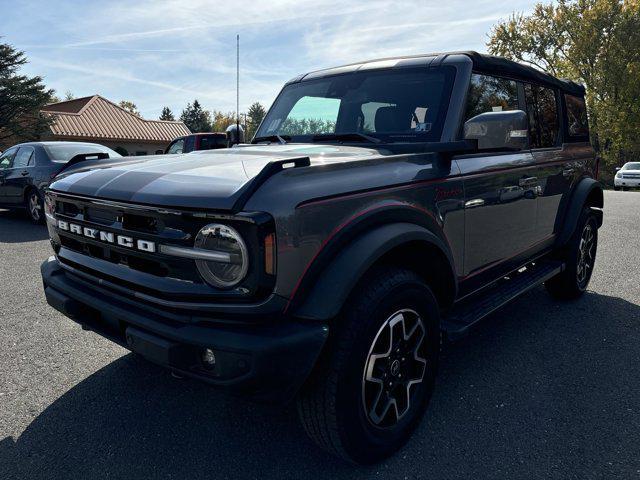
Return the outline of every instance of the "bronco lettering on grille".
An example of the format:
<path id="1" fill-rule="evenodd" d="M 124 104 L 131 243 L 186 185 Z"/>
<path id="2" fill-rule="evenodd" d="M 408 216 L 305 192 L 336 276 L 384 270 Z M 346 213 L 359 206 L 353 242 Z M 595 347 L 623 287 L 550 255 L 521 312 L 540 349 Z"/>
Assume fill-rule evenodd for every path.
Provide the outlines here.
<path id="1" fill-rule="evenodd" d="M 129 248 L 152 253 L 156 253 L 156 246 L 155 242 L 139 239 L 135 239 L 129 236 L 113 234 L 112 232 L 102 231 L 61 220 L 58 220 L 57 225 L 59 229 L 68 232 L 83 236 L 92 239 L 111 244 L 115 244 L 122 247 Z"/>

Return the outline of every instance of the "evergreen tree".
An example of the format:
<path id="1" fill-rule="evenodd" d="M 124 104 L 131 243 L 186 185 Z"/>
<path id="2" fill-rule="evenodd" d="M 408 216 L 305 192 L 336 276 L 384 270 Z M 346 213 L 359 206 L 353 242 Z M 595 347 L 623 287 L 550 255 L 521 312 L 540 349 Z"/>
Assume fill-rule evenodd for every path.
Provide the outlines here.
<path id="1" fill-rule="evenodd" d="M 248 116 L 246 138 L 251 139 L 255 134 L 266 113 L 266 109 L 258 102 L 254 102 L 249 108 L 248 112 Z"/>
<path id="2" fill-rule="evenodd" d="M 4 149 L 13 144 L 25 141 L 38 139 L 48 128 L 52 122 L 51 117 L 42 115 L 39 110 L 51 101 L 53 96 L 53 90 L 47 89 L 39 76 L 31 77 L 19 74 L 19 69 L 28 62 L 23 52 L 17 50 L 9 44 L 0 44 L 0 149 Z"/>
<path id="3" fill-rule="evenodd" d="M 165 106 L 164 108 L 163 106 L 162 112 L 159 119 L 165 121 L 172 121 L 176 120 L 170 108 Z"/>
<path id="4" fill-rule="evenodd" d="M 180 120 L 184 122 L 187 127 L 194 133 L 207 132 L 211 132 L 212 126 L 211 115 L 203 109 L 198 100 L 197 99 L 191 104 L 189 103 L 180 116 Z"/>

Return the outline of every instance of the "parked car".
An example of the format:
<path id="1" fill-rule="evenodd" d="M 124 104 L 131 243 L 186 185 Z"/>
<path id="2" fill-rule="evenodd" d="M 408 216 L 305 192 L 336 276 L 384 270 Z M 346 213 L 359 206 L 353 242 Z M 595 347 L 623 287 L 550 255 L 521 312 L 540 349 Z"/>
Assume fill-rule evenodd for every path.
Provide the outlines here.
<path id="1" fill-rule="evenodd" d="M 218 149 L 229 147 L 226 133 L 197 133 L 177 138 L 170 143 L 165 150 L 164 154 L 175 154 L 188 153 L 193 151 Z"/>
<path id="2" fill-rule="evenodd" d="M 90 143 L 68 142 L 30 142 L 17 145 L 6 150 L 0 157 L 0 208 L 25 209 L 30 219 L 37 224 L 44 220 L 43 209 L 44 190 L 50 183 L 54 177 L 72 161 L 76 161 L 94 158 L 110 158 L 121 157 L 118 153 L 101 145 Z"/>
<path id="3" fill-rule="evenodd" d="M 375 463 L 400 448 L 418 424 L 433 393 L 441 342 L 466 336 L 477 323 L 504 304 L 542 283 L 556 299 L 575 299 L 584 293 L 593 272 L 604 196 L 596 177 L 597 161 L 589 143 L 583 87 L 504 59 L 469 52 L 385 59 L 314 72 L 286 83 L 250 145 L 194 155 L 186 163 L 158 157 L 91 171 L 66 173 L 52 184 L 46 200 L 48 227 L 55 255 L 41 266 L 47 302 L 76 322 L 173 371 L 249 397 L 272 402 L 296 400 L 301 421 L 310 437 L 327 451 L 357 463 Z"/>
<path id="4" fill-rule="evenodd" d="M 627 162 L 623 167 L 618 170 L 614 178 L 614 190 L 627 190 L 630 188 L 636 188 L 640 187 L 640 162 Z"/>

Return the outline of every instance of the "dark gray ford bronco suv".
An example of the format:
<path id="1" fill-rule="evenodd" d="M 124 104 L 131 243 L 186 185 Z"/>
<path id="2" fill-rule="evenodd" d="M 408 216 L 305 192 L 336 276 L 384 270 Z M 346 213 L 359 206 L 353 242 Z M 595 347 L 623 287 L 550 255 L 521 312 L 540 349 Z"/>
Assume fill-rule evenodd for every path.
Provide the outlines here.
<path id="1" fill-rule="evenodd" d="M 594 266 L 598 230 L 602 222 L 603 193 L 597 179 L 597 161 L 590 146 L 583 88 L 511 61 L 470 52 L 377 60 L 309 73 L 288 81 L 266 116 L 251 145 L 194 154 L 114 160 L 93 165 L 85 162 L 66 171 L 49 188 L 45 208 L 54 255 L 41 266 L 47 302 L 76 322 L 177 373 L 199 379 L 240 394 L 267 401 L 297 401 L 300 417 L 309 435 L 326 450 L 361 464 L 378 461 L 399 448 L 417 425 L 432 394 L 442 340 L 455 339 L 506 302 L 542 283 L 555 298 L 576 298 L 585 291 Z"/>

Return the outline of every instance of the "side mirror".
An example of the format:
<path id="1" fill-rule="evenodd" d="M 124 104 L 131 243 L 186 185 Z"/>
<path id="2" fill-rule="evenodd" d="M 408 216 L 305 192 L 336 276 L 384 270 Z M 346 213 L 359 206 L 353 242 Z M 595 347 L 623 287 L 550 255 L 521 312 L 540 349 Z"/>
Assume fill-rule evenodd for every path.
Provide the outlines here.
<path id="1" fill-rule="evenodd" d="M 464 123 L 464 139 L 474 139 L 478 141 L 478 150 L 498 149 L 521 150 L 529 148 L 528 125 L 527 115 L 524 111 L 518 110 L 511 111 L 486 112 L 473 117 Z"/>
<path id="2" fill-rule="evenodd" d="M 622 169 L 620 168 L 622 167 L 616 167 L 615 170 L 616 172 Z"/>

